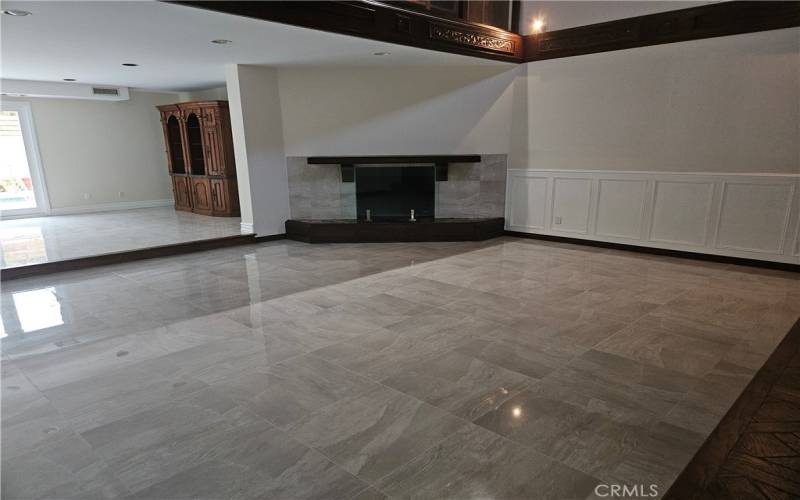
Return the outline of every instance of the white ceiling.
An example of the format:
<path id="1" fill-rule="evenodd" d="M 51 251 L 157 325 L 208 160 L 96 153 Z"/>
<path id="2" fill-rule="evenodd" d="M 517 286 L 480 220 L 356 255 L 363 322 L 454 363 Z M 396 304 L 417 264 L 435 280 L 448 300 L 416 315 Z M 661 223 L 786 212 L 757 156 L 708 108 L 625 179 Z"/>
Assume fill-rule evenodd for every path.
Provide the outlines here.
<path id="1" fill-rule="evenodd" d="M 168 90 L 189 90 L 207 88 L 224 84 L 224 65 L 232 63 L 278 66 L 349 66 L 360 67 L 410 65 L 500 65 L 509 64 L 362 39 L 153 1 L 70 1 L 52 2 L 30 1 L 2 1 L 2 9 L 20 9 L 32 12 L 32 16 L 20 17 L 0 15 L 0 76 L 7 79 L 60 81 L 64 78 L 75 78 L 78 82 Z M 210 39 L 232 39 L 229 45 L 211 44 Z M 121 67 L 124 62 L 139 63 L 138 68 Z M 392 53 L 381 57 L 372 54 L 383 51 Z"/>

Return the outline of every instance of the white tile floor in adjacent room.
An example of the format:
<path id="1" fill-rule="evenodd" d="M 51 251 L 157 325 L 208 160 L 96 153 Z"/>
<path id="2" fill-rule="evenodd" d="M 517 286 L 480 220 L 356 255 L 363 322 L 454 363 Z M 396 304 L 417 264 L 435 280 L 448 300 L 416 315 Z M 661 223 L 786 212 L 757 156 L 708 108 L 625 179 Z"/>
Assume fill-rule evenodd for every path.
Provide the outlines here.
<path id="1" fill-rule="evenodd" d="M 4 220 L 0 221 L 0 246 L 2 250 L 2 268 L 8 268 L 157 246 L 231 236 L 241 234 L 240 219 L 233 217 L 213 217 L 175 211 L 173 207 L 158 207 L 152 208 L 84 214 Z"/>

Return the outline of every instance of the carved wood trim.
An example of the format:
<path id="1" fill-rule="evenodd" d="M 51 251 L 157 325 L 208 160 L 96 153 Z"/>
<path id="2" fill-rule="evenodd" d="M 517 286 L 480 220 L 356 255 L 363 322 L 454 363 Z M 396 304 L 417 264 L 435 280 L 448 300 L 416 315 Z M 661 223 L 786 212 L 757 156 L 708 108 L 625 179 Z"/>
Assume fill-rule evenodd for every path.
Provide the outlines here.
<path id="1" fill-rule="evenodd" d="M 496 36 L 492 36 L 475 31 L 454 27 L 444 23 L 430 23 L 430 39 L 437 40 L 480 48 L 485 50 L 489 50 L 511 54 L 513 55 L 516 51 L 516 46 L 515 41 L 511 38 L 503 38 Z"/>

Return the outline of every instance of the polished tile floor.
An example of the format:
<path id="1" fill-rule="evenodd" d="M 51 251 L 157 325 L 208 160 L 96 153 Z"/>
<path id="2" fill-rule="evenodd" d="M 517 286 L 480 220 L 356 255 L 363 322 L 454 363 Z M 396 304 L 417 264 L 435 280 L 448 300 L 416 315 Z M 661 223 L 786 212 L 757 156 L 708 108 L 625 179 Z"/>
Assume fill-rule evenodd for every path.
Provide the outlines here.
<path id="1" fill-rule="evenodd" d="M 109 253 L 241 234 L 239 218 L 212 217 L 176 211 L 171 206 L 85 214 L 0 220 L 0 248 L 2 268 L 6 268 L 50 262 Z"/>
<path id="2" fill-rule="evenodd" d="M 503 237 L 484 243 L 313 245 L 284 241 L 239 247 L 2 283 L 2 498 L 7 499 L 64 498 L 209 498 L 329 499 L 428 498 L 478 499 L 592 498 L 597 484 L 653 485 L 663 493 L 800 314 L 800 283 L 798 275 Z"/>

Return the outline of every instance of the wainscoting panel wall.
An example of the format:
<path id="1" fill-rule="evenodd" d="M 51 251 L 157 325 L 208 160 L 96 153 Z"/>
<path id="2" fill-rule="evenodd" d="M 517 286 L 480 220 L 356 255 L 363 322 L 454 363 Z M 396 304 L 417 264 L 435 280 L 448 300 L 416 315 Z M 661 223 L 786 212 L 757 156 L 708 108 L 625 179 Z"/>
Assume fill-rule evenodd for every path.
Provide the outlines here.
<path id="1" fill-rule="evenodd" d="M 734 174 L 639 172 L 582 170 L 509 169 L 506 208 L 506 230 L 587 239 L 643 246 L 800 264 L 800 175 L 782 174 Z"/>
<path id="2" fill-rule="evenodd" d="M 552 225 L 562 232 L 582 234 L 588 234 L 589 228 L 589 218 L 592 189 L 591 181 L 585 178 L 555 177 L 553 181 L 553 192 Z"/>
<path id="3" fill-rule="evenodd" d="M 508 212 L 507 217 L 510 226 L 524 228 L 520 230 L 544 230 L 546 226 L 547 214 L 547 202 L 548 181 L 547 177 L 528 175 L 523 171 L 519 171 L 518 175 L 513 178 L 509 177 L 509 189 L 509 200 L 514 200 L 514 203 L 507 203 Z"/>
<path id="4" fill-rule="evenodd" d="M 638 239 L 642 232 L 645 216 L 644 211 L 647 192 L 647 184 L 646 180 L 626 179 L 598 179 L 598 198 L 595 222 L 595 232 L 596 236 L 630 239 Z"/>

